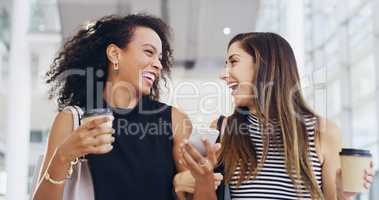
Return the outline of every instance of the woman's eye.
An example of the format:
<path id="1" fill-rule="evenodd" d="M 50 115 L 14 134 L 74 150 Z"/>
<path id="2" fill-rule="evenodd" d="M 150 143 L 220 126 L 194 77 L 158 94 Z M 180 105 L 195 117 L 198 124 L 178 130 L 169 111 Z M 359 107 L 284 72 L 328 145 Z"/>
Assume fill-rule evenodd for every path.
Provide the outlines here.
<path id="1" fill-rule="evenodd" d="M 153 51 L 149 50 L 145 50 L 146 53 L 150 56 L 154 55 L 153 54 Z"/>

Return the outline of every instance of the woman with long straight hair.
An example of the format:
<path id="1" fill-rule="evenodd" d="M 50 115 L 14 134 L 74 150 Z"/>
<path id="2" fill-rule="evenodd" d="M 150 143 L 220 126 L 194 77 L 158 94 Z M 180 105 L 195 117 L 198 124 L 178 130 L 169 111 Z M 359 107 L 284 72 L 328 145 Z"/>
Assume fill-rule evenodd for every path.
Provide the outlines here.
<path id="1" fill-rule="evenodd" d="M 308 106 L 301 91 L 300 80 L 298 69 L 293 51 L 288 42 L 282 37 L 273 33 L 263 33 L 253 32 L 238 34 L 230 41 L 227 50 L 226 67 L 220 78 L 231 88 L 236 108 L 234 113 L 227 117 L 221 117 L 216 121 L 212 123 L 212 127 L 216 127 L 220 130 L 221 149 L 215 154 L 214 148 L 209 147 L 208 157 L 203 157 L 187 142 L 182 149 L 183 162 L 190 170 L 198 185 L 212 184 L 212 176 L 213 168 L 218 165 L 224 174 L 224 181 L 230 192 L 231 199 L 338 199 L 351 199 L 356 193 L 343 192 L 341 182 L 339 153 L 341 149 L 341 132 L 334 123 L 320 116 Z M 373 177 L 372 168 L 367 169 L 363 178 L 365 180 L 364 187 L 369 188 Z M 216 199 L 215 191 L 205 191 L 210 199 Z"/>

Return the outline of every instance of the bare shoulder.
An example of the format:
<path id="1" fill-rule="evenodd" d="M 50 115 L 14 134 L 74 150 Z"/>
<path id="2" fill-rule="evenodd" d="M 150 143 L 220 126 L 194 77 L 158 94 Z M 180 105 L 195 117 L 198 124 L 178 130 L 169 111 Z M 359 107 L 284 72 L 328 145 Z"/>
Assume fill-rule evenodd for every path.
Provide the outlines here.
<path id="1" fill-rule="evenodd" d="M 336 123 L 326 118 L 322 117 L 320 117 L 319 121 L 319 125 L 321 136 L 321 137 L 328 138 L 336 138 L 340 137 L 341 132 L 339 128 L 336 124 Z"/>
<path id="2" fill-rule="evenodd" d="M 73 117 L 71 112 L 69 111 L 60 111 L 56 116 L 53 122 L 49 136 L 49 143 L 55 146 L 59 143 L 63 141 L 73 130 Z"/>
<path id="3" fill-rule="evenodd" d="M 321 143 L 321 148 L 324 154 L 330 151 L 335 151 L 340 149 L 341 147 L 341 142 L 342 140 L 341 135 L 341 131 L 334 121 L 332 121 L 322 117 L 320 117 L 319 124 Z"/>

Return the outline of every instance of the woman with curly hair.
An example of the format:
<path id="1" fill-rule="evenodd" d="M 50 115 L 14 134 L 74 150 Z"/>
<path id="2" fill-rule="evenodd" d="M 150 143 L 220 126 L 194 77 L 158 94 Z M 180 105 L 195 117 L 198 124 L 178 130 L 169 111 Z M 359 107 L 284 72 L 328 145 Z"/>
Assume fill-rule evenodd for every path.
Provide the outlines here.
<path id="1" fill-rule="evenodd" d="M 95 199 L 99 200 L 134 199 L 160 199 L 169 200 L 175 198 L 172 181 L 176 171 L 182 171 L 183 167 L 177 167 L 175 161 L 178 157 L 178 144 L 190 135 L 191 125 L 186 115 L 177 109 L 162 103 L 158 101 L 160 80 L 165 79 L 172 65 L 172 52 L 169 41 L 169 27 L 160 19 L 150 16 L 137 14 L 124 17 L 114 16 L 105 17 L 79 31 L 73 38 L 66 42 L 47 74 L 47 82 L 50 86 L 50 97 L 57 99 L 59 112 L 54 121 L 49 136 L 47 149 L 39 178 L 39 182 L 32 199 L 45 200 L 63 199 L 65 180 L 71 161 L 84 156 L 88 159 L 93 182 Z M 112 109 L 114 117 L 103 117 L 82 125 L 77 129 L 73 130 L 73 115 L 65 110 L 66 106 L 77 106 L 85 110 L 96 108 L 107 107 Z M 100 125 L 113 119 L 113 129 L 102 128 Z M 116 134 L 103 134 L 111 132 Z"/>

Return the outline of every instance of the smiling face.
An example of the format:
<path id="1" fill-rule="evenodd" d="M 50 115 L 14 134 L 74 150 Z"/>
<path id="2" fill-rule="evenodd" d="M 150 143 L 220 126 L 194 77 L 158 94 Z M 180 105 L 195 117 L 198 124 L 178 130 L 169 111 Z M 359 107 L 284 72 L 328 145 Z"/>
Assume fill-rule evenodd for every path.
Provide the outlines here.
<path id="1" fill-rule="evenodd" d="M 149 28 L 143 27 L 136 27 L 130 41 L 125 49 L 121 49 L 114 45 L 108 47 L 107 54 L 111 61 L 111 69 L 113 69 L 114 63 L 118 63 L 119 67 L 119 71 L 115 78 L 118 81 L 122 81 L 126 82 L 135 89 L 138 94 L 149 95 L 153 84 L 160 78 L 162 67 L 161 61 L 162 47 L 162 43 L 160 38 L 156 32 Z"/>
<path id="2" fill-rule="evenodd" d="M 225 81 L 227 85 L 231 88 L 234 101 L 237 107 L 247 107 L 253 104 L 253 99 L 255 84 L 255 75 L 257 71 L 256 66 L 253 62 L 252 56 L 245 51 L 241 46 L 241 42 L 235 42 L 230 45 L 227 54 L 225 71 L 221 74 L 220 78 Z"/>

